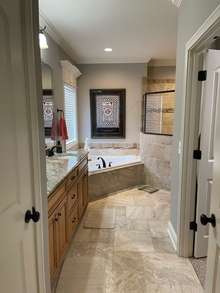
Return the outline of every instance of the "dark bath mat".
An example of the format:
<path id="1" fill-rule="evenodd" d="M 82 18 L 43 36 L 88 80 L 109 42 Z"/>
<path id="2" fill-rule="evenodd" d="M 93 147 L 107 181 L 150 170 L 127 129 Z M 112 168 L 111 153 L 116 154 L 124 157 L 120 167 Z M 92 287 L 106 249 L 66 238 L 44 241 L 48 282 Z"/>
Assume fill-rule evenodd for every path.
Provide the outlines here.
<path id="1" fill-rule="evenodd" d="M 159 189 L 153 187 L 148 185 L 145 185 L 140 187 L 137 189 L 148 192 L 149 193 L 154 193 L 158 191 Z"/>

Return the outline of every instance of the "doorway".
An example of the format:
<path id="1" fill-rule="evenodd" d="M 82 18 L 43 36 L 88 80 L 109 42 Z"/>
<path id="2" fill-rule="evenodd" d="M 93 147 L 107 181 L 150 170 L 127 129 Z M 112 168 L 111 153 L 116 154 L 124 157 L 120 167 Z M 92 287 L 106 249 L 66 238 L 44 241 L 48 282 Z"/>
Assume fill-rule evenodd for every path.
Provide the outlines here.
<path id="1" fill-rule="evenodd" d="M 203 270 L 203 279 L 205 279 L 206 263 L 204 257 L 206 257 L 209 238 L 213 236 L 212 229 L 208 230 L 207 224 L 210 223 L 213 227 L 214 221 L 210 214 L 210 198 L 213 180 L 212 175 L 214 159 L 213 150 L 215 119 L 216 100 L 219 93 L 218 80 L 218 64 L 220 64 L 219 38 L 220 24 L 220 6 L 206 21 L 189 41 L 186 46 L 185 71 L 185 78 L 184 85 L 185 89 L 184 98 L 184 118 L 182 132 L 183 153 L 181 157 L 181 168 L 180 179 L 182 183 L 180 192 L 181 196 L 179 203 L 178 244 L 178 253 L 182 256 L 194 258 L 195 263 L 199 263 L 197 272 Z M 215 266 L 209 262 L 209 270 Z M 207 290 L 206 292 L 212 292 Z"/>

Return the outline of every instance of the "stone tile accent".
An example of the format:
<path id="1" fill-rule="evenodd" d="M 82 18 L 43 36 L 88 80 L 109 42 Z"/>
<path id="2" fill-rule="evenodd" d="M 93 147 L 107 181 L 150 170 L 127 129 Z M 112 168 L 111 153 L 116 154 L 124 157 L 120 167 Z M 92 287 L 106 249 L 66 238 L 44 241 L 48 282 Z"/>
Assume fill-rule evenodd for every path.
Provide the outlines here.
<path id="1" fill-rule="evenodd" d="M 101 196 L 121 190 L 126 189 L 130 187 L 139 185 L 144 183 L 144 164 L 141 163 L 133 166 L 120 168 L 112 171 L 96 173 L 89 176 L 89 196 L 92 200 Z"/>

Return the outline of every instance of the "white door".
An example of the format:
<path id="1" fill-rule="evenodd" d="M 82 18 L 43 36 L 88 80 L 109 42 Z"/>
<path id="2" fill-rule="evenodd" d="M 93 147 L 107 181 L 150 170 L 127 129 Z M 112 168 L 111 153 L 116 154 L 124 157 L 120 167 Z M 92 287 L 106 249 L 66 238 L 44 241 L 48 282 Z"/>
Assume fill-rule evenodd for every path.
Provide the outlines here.
<path id="1" fill-rule="evenodd" d="M 213 166 L 214 158 L 213 149 L 214 131 L 216 111 L 216 88 L 218 81 L 216 79 L 216 75 L 220 66 L 220 51 L 216 50 L 208 50 L 205 59 L 205 67 L 207 71 L 207 79 L 204 83 L 201 105 L 200 126 L 200 149 L 202 153 L 201 160 L 198 161 L 197 188 L 197 208 L 196 213 L 197 231 L 195 235 L 195 239 L 194 254 L 195 257 L 203 257 L 207 256 L 208 242 L 208 227 L 201 224 L 200 218 L 202 214 L 207 215 L 210 213 L 210 198 L 212 189 L 213 177 Z"/>
<path id="2" fill-rule="evenodd" d="M 211 204 L 210 208 L 209 217 L 216 218 L 216 227 L 214 227 L 211 224 L 209 230 L 208 253 L 207 273 L 206 286 L 206 293 L 220 293 L 220 66 L 220 62 L 218 62 L 214 71 L 213 87 L 214 91 L 214 95 L 216 102 L 216 116 L 213 122 L 215 131 L 214 132 L 214 153 L 213 176 L 213 181 L 211 197 Z"/>
<path id="3" fill-rule="evenodd" d="M 36 13 L 31 6 L 34 3 L 30 0 L 1 0 L 0 3 L 0 133 L 1 137 L 0 142 L 0 162 L 1 166 L 0 171 L 0 292 L 5 293 L 40 293 L 38 280 L 36 254 L 37 247 L 35 238 L 36 236 L 36 224 L 31 221 L 28 225 L 24 220 L 25 211 L 32 208 L 34 204 L 34 198 L 33 193 L 34 189 L 33 160 L 31 151 L 32 149 L 32 131 L 30 128 L 30 103 L 32 103 L 32 96 L 30 92 L 29 76 L 27 66 L 31 65 L 33 69 L 35 64 L 27 64 L 28 60 L 28 55 L 35 53 L 30 50 L 32 44 L 27 44 L 32 36 L 26 34 L 28 25 L 31 25 L 26 21 L 32 17 L 32 13 Z M 38 5 L 34 5 L 35 9 Z"/>

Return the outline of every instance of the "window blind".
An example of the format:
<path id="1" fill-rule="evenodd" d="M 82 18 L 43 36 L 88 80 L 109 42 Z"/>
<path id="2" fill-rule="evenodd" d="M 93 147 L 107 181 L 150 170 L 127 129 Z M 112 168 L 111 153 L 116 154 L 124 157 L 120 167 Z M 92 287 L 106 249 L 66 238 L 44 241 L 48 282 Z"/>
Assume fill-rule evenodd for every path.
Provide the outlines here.
<path id="1" fill-rule="evenodd" d="M 64 83 L 64 109 L 66 122 L 68 133 L 68 137 L 67 144 L 72 143 L 77 141 L 77 109 L 76 92 L 76 88 L 75 88 L 68 84 Z"/>

